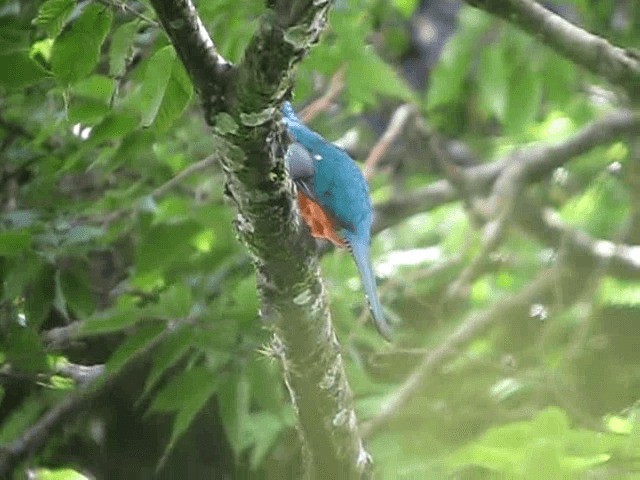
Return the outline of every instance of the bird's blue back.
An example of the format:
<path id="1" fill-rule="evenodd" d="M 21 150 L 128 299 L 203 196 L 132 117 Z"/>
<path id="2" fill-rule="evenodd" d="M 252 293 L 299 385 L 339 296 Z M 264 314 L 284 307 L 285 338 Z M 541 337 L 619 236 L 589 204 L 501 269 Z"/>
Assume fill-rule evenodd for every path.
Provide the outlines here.
<path id="1" fill-rule="evenodd" d="M 284 121 L 291 136 L 308 150 L 314 159 L 315 173 L 313 180 L 315 199 L 322 208 L 335 218 L 339 225 L 345 229 L 343 234 L 347 240 L 352 240 L 359 236 L 359 241 L 369 242 L 372 219 L 372 209 L 369 197 L 368 186 L 358 166 L 345 151 L 327 141 L 321 136 L 304 125 L 296 116 L 289 102 L 283 105 Z"/>

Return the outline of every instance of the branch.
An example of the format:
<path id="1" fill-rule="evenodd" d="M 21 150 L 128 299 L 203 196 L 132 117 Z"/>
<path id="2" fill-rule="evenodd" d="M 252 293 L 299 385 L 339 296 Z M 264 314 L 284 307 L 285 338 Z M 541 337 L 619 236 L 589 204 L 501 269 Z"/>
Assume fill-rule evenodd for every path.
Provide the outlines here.
<path id="1" fill-rule="evenodd" d="M 379 161 L 386 152 L 393 142 L 400 134 L 406 123 L 412 115 L 416 113 L 416 107 L 410 104 L 403 104 L 393 114 L 387 128 L 369 154 L 364 165 L 364 175 L 367 180 L 370 180 Z"/>
<path id="2" fill-rule="evenodd" d="M 602 38 L 576 26 L 532 0 L 464 0 L 470 5 L 485 11 L 516 25 L 531 34 L 558 53 L 595 74 L 603 77 L 614 84 L 622 86 L 633 98 L 640 97 L 640 58 L 629 50 L 614 46 Z"/>
<path id="3" fill-rule="evenodd" d="M 0 446 L 0 478 L 5 478 L 21 462 L 40 451 L 44 446 L 50 436 L 66 422 L 76 416 L 94 399 L 98 397 L 129 369 L 143 360 L 162 342 L 168 337 L 184 328 L 193 328 L 194 318 L 190 317 L 176 321 L 173 326 L 162 331 L 148 343 L 139 349 L 129 357 L 124 366 L 114 372 L 106 372 L 102 365 L 87 367 L 72 364 L 59 366 L 58 371 L 79 381 L 80 387 L 46 412 L 38 421 L 22 433 L 20 437 L 8 444 Z"/>
<path id="4" fill-rule="evenodd" d="M 307 474 L 313 477 L 350 478 L 368 475 L 372 462 L 364 449 L 358 432 L 351 391 L 347 381 L 338 343 L 332 327 L 326 295 L 320 279 L 315 246 L 299 216 L 294 202 L 292 185 L 285 170 L 283 158 L 285 139 L 277 109 L 291 89 L 291 71 L 321 34 L 331 2 L 327 0 L 272 0 L 268 2 L 269 9 L 260 19 L 258 29 L 245 50 L 242 62 L 233 68 L 221 62 L 190 1 L 151 0 L 159 18 L 198 89 L 203 104 L 205 120 L 213 129 L 226 179 L 226 193 L 237 206 L 236 228 L 240 239 L 248 249 L 257 273 L 257 284 L 261 299 L 261 315 L 274 334 L 272 349 L 281 361 L 286 383 L 297 415 Z"/>
<path id="5" fill-rule="evenodd" d="M 314 118 L 321 112 L 327 109 L 333 100 L 337 97 L 344 87 L 345 81 L 345 73 L 347 68 L 346 64 L 337 70 L 331 78 L 327 91 L 319 98 L 310 104 L 300 113 L 299 117 L 306 123 L 310 122 Z"/>
<path id="6" fill-rule="evenodd" d="M 206 169 L 220 160 L 216 154 L 213 154 L 197 162 L 192 164 L 185 168 L 165 183 L 153 190 L 151 196 L 156 199 L 163 196 L 187 178 L 194 174 Z"/>
<path id="7" fill-rule="evenodd" d="M 220 88 L 225 85 L 223 81 L 231 66 L 227 60 L 219 54 L 196 11 L 194 6 L 190 0 L 152 0 L 151 2 L 161 23 L 189 74 L 205 106 L 220 105 L 223 92 Z"/>
<path id="8" fill-rule="evenodd" d="M 507 156 L 494 162 L 464 169 L 464 177 L 473 180 L 473 192 L 487 192 L 496 183 L 493 193 L 486 203 L 488 211 L 499 212 L 498 207 L 510 198 L 523 185 L 543 178 L 578 155 L 585 153 L 597 146 L 609 143 L 625 135 L 637 134 L 640 128 L 640 114 L 622 110 L 608 115 L 587 125 L 567 140 L 553 144 L 521 148 Z M 513 209 L 518 212 L 513 217 L 521 227 L 544 242 L 557 245 L 562 241 L 571 243 L 571 250 L 578 254 L 595 260 L 603 255 L 613 255 L 610 265 L 611 274 L 625 278 L 638 278 L 640 274 L 640 264 L 636 246 L 623 246 L 611 253 L 610 242 L 594 239 L 581 232 L 569 234 L 547 215 L 545 222 L 541 215 L 526 207 L 526 203 L 519 202 Z M 378 231 L 389 227 L 407 217 L 460 199 L 460 191 L 447 180 L 441 180 L 413 192 L 402 198 L 393 199 L 377 207 L 375 230 Z M 496 184 L 499 177 L 501 185 Z"/>
<path id="9" fill-rule="evenodd" d="M 378 415 L 363 426 L 362 432 L 365 437 L 369 437 L 385 425 L 396 415 L 401 412 L 406 404 L 410 400 L 425 387 L 430 376 L 452 356 L 459 353 L 462 348 L 483 333 L 488 327 L 500 323 L 513 322 L 516 317 L 530 316 L 530 308 L 532 304 L 555 304 L 555 308 L 564 308 L 572 303 L 583 289 L 582 282 L 575 282 L 576 272 L 570 267 L 559 265 L 553 268 L 544 270 L 528 285 L 520 292 L 493 303 L 489 308 L 469 314 L 444 341 L 427 352 L 418 365 L 407 378 L 400 388 L 391 394 Z M 562 298 L 562 304 L 558 304 L 557 298 Z M 562 296 L 557 295 L 562 289 Z"/>
<path id="10" fill-rule="evenodd" d="M 529 198 L 518 199 L 517 207 L 518 215 L 514 216 L 517 225 L 528 234 L 547 244 L 556 245 L 562 245 L 567 251 L 567 255 L 575 263 L 585 265 L 586 268 L 594 268 L 597 264 L 606 263 L 608 273 L 618 278 L 632 280 L 640 280 L 640 245 L 617 244 L 610 240 L 596 239 L 583 232 L 565 224 L 556 213 L 549 209 L 540 208 Z"/>

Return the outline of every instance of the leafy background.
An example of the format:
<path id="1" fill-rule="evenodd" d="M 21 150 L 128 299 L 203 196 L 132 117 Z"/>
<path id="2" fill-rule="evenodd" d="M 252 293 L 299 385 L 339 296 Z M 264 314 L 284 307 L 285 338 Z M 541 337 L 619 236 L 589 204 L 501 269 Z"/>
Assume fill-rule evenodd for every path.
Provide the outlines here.
<path id="1" fill-rule="evenodd" d="M 294 416 L 258 314 L 259 306 L 251 264 L 232 231 L 233 207 L 223 200 L 223 174 L 210 155 L 217 150 L 205 126 L 189 79 L 146 2 L 47 0 L 43 2 L 2 0 L 0 10 L 0 449 L 15 445 L 43 415 L 66 401 L 75 402 L 63 428 L 40 432 L 44 447 L 14 469 L 12 478 L 162 478 L 297 477 L 300 455 Z M 640 423 L 638 419 L 640 282 L 609 275 L 605 265 L 593 274 L 576 269 L 571 282 L 586 284 L 578 300 L 531 304 L 525 313 L 514 312 L 454 354 L 384 428 L 371 431 L 366 440 L 379 478 L 541 478 L 623 478 L 640 476 Z M 486 164 L 519 147 L 566 140 L 589 122 L 626 103 L 625 95 L 505 22 L 455 2 L 348 0 L 336 2 L 323 37 L 297 71 L 294 101 L 300 107 L 323 94 L 335 73 L 344 69 L 342 91 L 312 124 L 332 141 L 355 129 L 358 140 L 351 148 L 359 159 L 366 157 L 397 105 L 409 102 L 436 133 L 474 153 L 471 161 Z M 345 252 L 331 251 L 323 256 L 322 269 L 360 420 L 365 425 L 377 416 L 425 353 L 437 347 L 466 318 L 527 287 L 541 271 L 558 263 L 563 246 L 547 244 L 513 228 L 482 271 L 451 300 L 448 287 L 482 251 L 483 233 L 459 200 L 406 218 L 398 211 L 391 227 L 374 236 L 373 251 L 382 299 L 395 326 L 396 342 L 387 346 L 370 327 L 355 268 Z M 595 237 L 640 244 L 640 198 L 633 182 L 639 156 L 636 136 L 591 150 L 528 189 L 567 224 Z M 417 147 L 409 127 L 392 146 L 371 181 L 373 200 L 381 205 L 443 177 L 434 160 Z M 561 15 L 623 47 L 637 48 L 640 42 L 640 6 L 635 2 L 573 0 L 556 5 Z M 238 62 L 264 8 L 262 2 L 217 1 L 196 5 L 223 56 Z M 197 173 L 171 180 L 198 161 Z"/>

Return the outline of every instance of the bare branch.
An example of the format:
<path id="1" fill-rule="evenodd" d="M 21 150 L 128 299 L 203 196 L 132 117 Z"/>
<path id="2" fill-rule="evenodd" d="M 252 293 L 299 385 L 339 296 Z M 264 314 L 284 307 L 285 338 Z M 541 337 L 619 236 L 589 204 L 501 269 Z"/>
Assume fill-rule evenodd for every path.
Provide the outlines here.
<path id="1" fill-rule="evenodd" d="M 396 109 L 392 116 L 388 126 L 384 133 L 370 152 L 364 164 L 364 175 L 367 180 L 370 180 L 378 163 L 396 138 L 400 135 L 406 123 L 409 119 L 416 111 L 415 106 L 408 104 L 404 104 Z"/>
<path id="2" fill-rule="evenodd" d="M 103 364 L 99 364 L 88 366 L 72 363 L 65 361 L 61 362 L 55 366 L 55 370 L 58 374 L 71 379 L 80 385 L 92 382 L 105 373 L 105 367 Z"/>
<path id="3" fill-rule="evenodd" d="M 306 123 L 310 122 L 314 118 L 321 112 L 327 109 L 331 103 L 340 93 L 344 89 L 345 75 L 347 65 L 345 64 L 335 72 L 330 81 L 327 91 L 320 97 L 307 106 L 299 115 L 302 120 Z"/>
<path id="4" fill-rule="evenodd" d="M 219 160 L 218 155 L 213 154 L 201 160 L 188 166 L 162 185 L 153 190 L 151 196 L 157 199 L 157 198 L 161 197 L 178 185 L 184 180 L 192 175 L 201 171 L 213 165 Z"/>
<path id="5" fill-rule="evenodd" d="M 640 279 L 640 245 L 632 245 L 618 244 L 610 240 L 596 239 L 579 230 L 565 224 L 556 213 L 549 209 L 541 209 L 529 198 L 518 199 L 517 207 L 518 215 L 514 216 L 517 225 L 530 235 L 548 244 L 555 245 L 563 245 L 567 250 L 567 254 L 576 263 L 587 265 L 593 268 L 599 264 L 605 264 L 609 273 L 619 278 L 628 279 Z"/>
<path id="6" fill-rule="evenodd" d="M 534 36 L 558 53 L 579 65 L 615 84 L 622 86 L 634 98 L 640 97 L 640 58 L 630 51 L 610 44 L 607 40 L 576 26 L 532 0 L 465 0 L 468 4 L 488 12 L 518 26 Z"/>
<path id="7" fill-rule="evenodd" d="M 467 198 L 465 182 L 473 181 L 473 194 L 489 191 L 494 186 L 492 193 L 488 200 L 480 202 L 467 199 L 467 203 L 473 203 L 473 210 L 479 211 L 486 219 L 505 219 L 496 223 L 492 220 L 485 231 L 485 241 L 482 255 L 469 266 L 453 286 L 452 294 L 482 270 L 484 258 L 498 243 L 507 224 L 506 219 L 511 218 L 527 233 L 550 245 L 568 244 L 569 251 L 593 264 L 604 258 L 610 258 L 609 269 L 611 274 L 621 278 L 640 278 L 640 246 L 616 245 L 606 240 L 593 239 L 584 233 L 567 227 L 549 210 L 542 211 L 518 194 L 526 183 L 539 180 L 577 156 L 597 146 L 608 143 L 622 136 L 636 134 L 640 129 L 640 114 L 621 110 L 589 124 L 567 140 L 553 144 L 521 148 L 504 158 L 491 163 L 460 170 L 459 175 L 433 184 L 377 206 L 375 231 L 382 230 L 411 215 L 432 209 L 450 202 Z M 435 155 L 444 155 L 440 148 Z M 514 216 L 509 212 L 518 212 Z"/>

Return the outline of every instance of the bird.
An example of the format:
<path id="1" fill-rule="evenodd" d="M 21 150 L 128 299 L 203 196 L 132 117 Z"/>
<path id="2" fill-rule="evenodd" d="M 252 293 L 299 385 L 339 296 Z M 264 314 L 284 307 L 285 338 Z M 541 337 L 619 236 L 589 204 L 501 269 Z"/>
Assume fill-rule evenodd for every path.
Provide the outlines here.
<path id="1" fill-rule="evenodd" d="M 314 237 L 327 239 L 339 247 L 348 249 L 354 259 L 370 308 L 376 329 L 386 340 L 391 341 L 391 330 L 378 297 L 375 277 L 370 257 L 371 229 L 373 218 L 373 212 L 367 183 L 359 167 L 347 152 L 328 141 L 319 134 L 306 126 L 296 115 L 291 103 L 287 101 L 282 104 L 283 122 L 291 141 L 285 153 L 285 165 L 297 188 L 297 200 L 302 217 Z"/>

